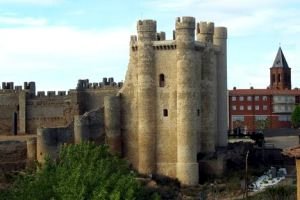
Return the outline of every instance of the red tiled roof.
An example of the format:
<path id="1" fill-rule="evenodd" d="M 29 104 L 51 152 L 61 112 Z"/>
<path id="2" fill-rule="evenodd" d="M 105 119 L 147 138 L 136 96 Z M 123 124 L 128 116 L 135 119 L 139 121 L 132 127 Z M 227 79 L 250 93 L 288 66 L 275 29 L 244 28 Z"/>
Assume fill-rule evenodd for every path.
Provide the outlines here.
<path id="1" fill-rule="evenodd" d="M 300 146 L 298 146 L 289 148 L 283 150 L 282 154 L 290 157 L 300 158 Z"/>
<path id="2" fill-rule="evenodd" d="M 300 89 L 287 90 L 283 90 L 267 89 L 232 89 L 234 90 L 229 90 L 229 96 L 238 95 L 300 95 Z"/>

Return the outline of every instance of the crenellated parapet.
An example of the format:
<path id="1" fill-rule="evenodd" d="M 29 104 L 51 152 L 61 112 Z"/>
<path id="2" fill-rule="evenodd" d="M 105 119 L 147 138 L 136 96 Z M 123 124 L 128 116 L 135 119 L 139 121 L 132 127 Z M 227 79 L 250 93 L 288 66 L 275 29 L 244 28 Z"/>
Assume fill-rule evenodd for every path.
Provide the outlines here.
<path id="1" fill-rule="evenodd" d="M 203 42 L 207 43 L 211 43 L 213 42 L 214 28 L 214 23 L 210 22 L 201 22 L 197 23 L 196 34 L 197 32 L 197 40 Z"/>
<path id="2" fill-rule="evenodd" d="M 190 29 L 195 30 L 195 18 L 193 17 L 183 16 L 185 17 L 178 17 L 176 18 L 176 22 L 175 24 L 176 30 L 183 29 Z"/>
<path id="3" fill-rule="evenodd" d="M 123 86 L 123 82 L 116 82 L 115 83 L 114 78 L 110 77 L 111 78 L 104 77 L 101 82 L 97 83 L 99 82 L 90 83 L 88 79 L 80 80 L 82 79 L 78 80 L 78 81 L 77 85 L 76 90 L 81 90 L 94 89 L 111 88 L 121 88 Z"/>
<path id="4" fill-rule="evenodd" d="M 51 98 L 60 97 L 64 97 L 70 95 L 65 91 L 57 91 L 59 92 L 53 91 L 46 91 L 48 92 L 42 91 L 38 91 L 36 96 L 34 97 L 41 98 Z"/>
<path id="5" fill-rule="evenodd" d="M 0 93 L 18 93 L 22 91 L 25 91 L 31 94 L 35 94 L 35 82 L 28 82 L 30 83 L 24 82 L 24 87 L 23 87 L 19 85 L 17 85 L 15 86 L 14 82 L 2 82 L 2 88 L 0 89 Z"/>

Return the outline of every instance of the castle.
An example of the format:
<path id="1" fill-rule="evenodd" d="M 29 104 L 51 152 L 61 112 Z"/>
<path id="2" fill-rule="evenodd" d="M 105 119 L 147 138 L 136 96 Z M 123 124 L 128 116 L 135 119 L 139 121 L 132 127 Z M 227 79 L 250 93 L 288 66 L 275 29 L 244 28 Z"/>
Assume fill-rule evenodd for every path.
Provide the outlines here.
<path id="1" fill-rule="evenodd" d="M 48 92 L 46 96 L 44 92 L 35 92 L 35 86 L 33 82 L 25 83 L 23 87 L 13 87 L 13 83 L 3 83 L 2 89 L 0 93 L 0 134 L 4 134 L 11 130 L 15 132 L 31 134 L 37 134 L 37 143 L 33 137 L 28 142 L 28 153 L 30 158 L 42 161 L 45 155 L 55 156 L 59 145 L 66 143 L 76 143 L 86 140 L 91 140 L 101 143 L 106 142 L 112 151 L 116 152 L 129 160 L 133 167 L 143 174 L 160 174 L 172 177 L 178 178 L 181 183 L 187 185 L 196 185 L 199 180 L 199 167 L 197 157 L 198 153 L 214 153 L 218 147 L 227 147 L 227 42 L 227 29 L 223 27 L 214 27 L 213 23 L 201 22 L 196 24 L 195 18 L 191 17 L 176 18 L 173 40 L 166 40 L 164 32 L 157 32 L 156 20 L 141 20 L 137 22 L 137 35 L 131 36 L 130 45 L 130 59 L 124 83 L 115 83 L 112 78 L 105 79 L 100 83 L 91 83 L 87 80 L 79 80 L 77 88 L 68 92 Z"/>

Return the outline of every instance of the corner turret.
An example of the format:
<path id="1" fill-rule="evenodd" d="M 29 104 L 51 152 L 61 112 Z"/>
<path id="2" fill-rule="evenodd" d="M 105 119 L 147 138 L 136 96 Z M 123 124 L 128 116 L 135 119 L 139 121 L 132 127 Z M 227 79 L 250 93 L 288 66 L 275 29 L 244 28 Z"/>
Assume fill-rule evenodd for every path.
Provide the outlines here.
<path id="1" fill-rule="evenodd" d="M 137 90 L 138 99 L 137 103 L 138 121 L 138 138 L 139 158 L 138 169 L 141 173 L 145 174 L 154 173 L 156 166 L 156 154 L 155 150 L 156 144 L 156 116 L 155 107 L 153 103 L 156 99 L 155 71 L 154 64 L 154 56 L 153 41 L 156 40 L 156 21 L 152 20 L 140 20 L 137 24 L 138 37 L 137 66 L 138 87 Z"/>
<path id="2" fill-rule="evenodd" d="M 183 17 L 181 18 L 177 18 L 176 23 L 176 34 L 177 56 L 177 163 L 176 170 L 177 178 L 185 185 L 194 185 L 198 184 L 198 176 L 197 149 L 197 134 L 200 130 L 199 123 L 199 117 L 197 114 L 197 105 L 200 98 L 200 90 L 196 90 L 195 87 L 197 78 L 195 74 L 196 69 L 195 56 L 195 18 L 191 17 Z"/>
<path id="3" fill-rule="evenodd" d="M 156 40 L 156 36 L 157 28 L 156 21 L 154 20 L 139 20 L 137 24 L 138 38 L 139 41 L 152 41 Z"/>
<path id="4" fill-rule="evenodd" d="M 217 56 L 217 81 L 218 79 L 217 92 L 218 95 L 217 100 L 217 109 L 218 107 L 217 121 L 218 131 L 216 136 L 217 146 L 222 147 L 226 147 L 228 143 L 227 132 L 228 128 L 227 115 L 228 110 L 227 107 L 227 28 L 223 27 L 215 27 L 214 32 L 213 44 L 219 47 L 220 50 Z"/>
<path id="5" fill-rule="evenodd" d="M 200 22 L 198 23 L 197 24 L 197 30 L 196 28 L 197 34 L 197 40 L 201 42 L 210 43 L 214 42 L 213 41 L 214 27 L 214 23 L 210 22 Z"/>

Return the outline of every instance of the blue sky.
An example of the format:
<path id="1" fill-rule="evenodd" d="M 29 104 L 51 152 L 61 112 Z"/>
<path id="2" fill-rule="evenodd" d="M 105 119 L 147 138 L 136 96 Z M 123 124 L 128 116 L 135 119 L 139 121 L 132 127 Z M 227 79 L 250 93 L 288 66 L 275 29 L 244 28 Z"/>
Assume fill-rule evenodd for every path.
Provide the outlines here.
<path id="1" fill-rule="evenodd" d="M 199 21 L 214 21 L 216 26 L 228 26 L 228 87 L 248 88 L 252 86 L 256 88 L 266 88 L 269 83 L 269 71 L 274 59 L 280 43 L 292 72 L 292 87 L 300 87 L 300 0 L 294 0 L 163 0 L 131 0 L 127 1 L 115 0 L 106 1 L 88 0 L 0 0 L 0 82 L 13 81 L 18 85 L 22 85 L 24 81 L 37 81 L 37 90 L 65 90 L 76 87 L 77 79 L 89 78 L 91 82 L 100 82 L 103 77 L 114 77 L 118 81 L 124 80 L 129 56 L 129 39 L 131 35 L 136 33 L 136 20 L 141 19 L 156 19 L 158 26 L 158 31 L 166 31 L 167 39 L 171 39 L 171 34 L 174 27 L 176 16 L 194 16 Z"/>

